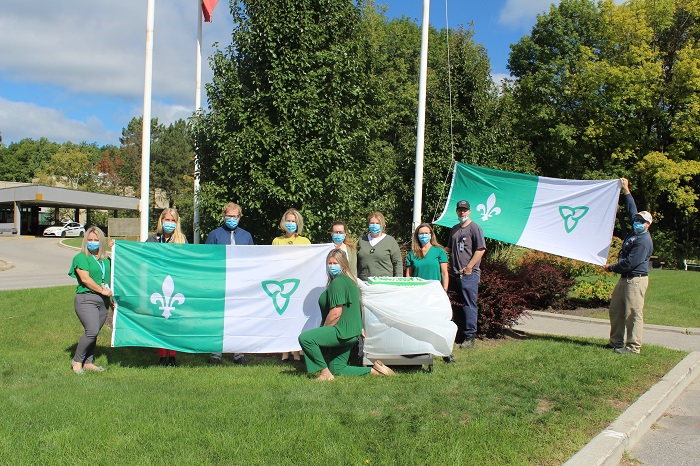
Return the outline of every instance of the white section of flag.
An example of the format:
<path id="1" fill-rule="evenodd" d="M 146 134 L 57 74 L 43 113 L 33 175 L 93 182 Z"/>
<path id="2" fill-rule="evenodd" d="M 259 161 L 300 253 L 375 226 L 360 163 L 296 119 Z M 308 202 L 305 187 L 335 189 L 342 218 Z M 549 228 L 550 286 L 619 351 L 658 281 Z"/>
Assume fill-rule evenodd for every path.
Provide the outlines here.
<path id="1" fill-rule="evenodd" d="M 602 265 L 606 263 L 618 204 L 620 185 L 619 179 L 601 181 L 573 180 L 539 177 L 536 195 L 528 221 L 520 239 L 518 245 L 596 264 Z M 566 232 L 565 222 L 560 213 L 559 206 L 580 207 L 588 207 L 588 211 L 580 218 L 572 231 Z"/>
<path id="2" fill-rule="evenodd" d="M 333 247 L 330 243 L 321 245 L 233 247 L 227 246 L 226 269 L 227 278 L 224 319 L 223 353 L 248 352 L 260 353 L 299 350 L 298 335 L 304 330 L 319 327 L 321 319 L 318 300 L 326 285 L 326 256 Z M 283 282 L 292 279 L 299 280 L 299 285 L 289 299 L 289 304 L 281 315 L 276 311 L 272 298 L 263 289 L 262 280 Z M 276 296 L 281 304 L 286 300 L 282 297 Z"/>

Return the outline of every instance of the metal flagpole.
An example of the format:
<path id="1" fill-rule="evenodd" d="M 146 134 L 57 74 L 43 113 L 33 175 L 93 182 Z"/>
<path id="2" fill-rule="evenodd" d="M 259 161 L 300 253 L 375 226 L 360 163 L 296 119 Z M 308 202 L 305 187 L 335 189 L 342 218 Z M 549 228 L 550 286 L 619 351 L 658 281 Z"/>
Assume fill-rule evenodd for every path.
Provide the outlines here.
<path id="1" fill-rule="evenodd" d="M 201 104 L 201 76 L 202 72 L 201 68 L 202 64 L 202 20 L 203 16 L 201 0 L 195 0 L 197 4 L 197 12 L 198 22 L 196 49 L 196 82 L 195 105 L 195 111 L 199 111 Z M 198 156 L 195 150 L 194 169 L 194 218 L 193 222 L 194 240 L 194 244 L 200 244 L 199 224 L 200 220 L 199 201 L 199 190 L 200 186 L 199 173 L 200 169 Z"/>
<path id="2" fill-rule="evenodd" d="M 144 101 L 142 140 L 141 192 L 140 209 L 140 242 L 144 241 L 148 238 L 149 216 L 150 209 L 149 202 L 150 198 L 149 194 L 150 188 L 150 150 L 151 128 L 151 110 L 152 76 L 153 36 L 154 26 L 154 4 L 155 0 L 148 0 L 147 13 L 146 47 L 145 68 Z"/>
<path id="3" fill-rule="evenodd" d="M 414 197 L 412 233 L 421 222 L 422 196 L 424 148 L 425 122 L 426 100 L 427 74 L 428 45 L 429 31 L 429 18 L 430 0 L 423 0 L 422 34 L 421 47 L 418 112 L 416 155 L 415 172 Z"/>

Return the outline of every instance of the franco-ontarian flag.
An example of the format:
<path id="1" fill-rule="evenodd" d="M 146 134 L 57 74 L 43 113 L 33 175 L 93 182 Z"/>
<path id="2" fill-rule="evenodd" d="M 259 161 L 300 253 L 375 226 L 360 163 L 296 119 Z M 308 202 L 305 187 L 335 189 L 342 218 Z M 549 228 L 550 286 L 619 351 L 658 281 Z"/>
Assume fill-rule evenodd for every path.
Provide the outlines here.
<path id="1" fill-rule="evenodd" d="M 595 264 L 605 264 L 610 246 L 619 197 L 620 179 L 598 181 L 557 179 L 502 171 L 456 163 L 449 196 L 443 213 L 435 223 L 447 227 L 457 225 L 456 205 L 459 200 L 467 200 L 471 207 L 471 219 L 482 227 L 484 236 L 509 243 Z"/>
<path id="2" fill-rule="evenodd" d="M 113 280 L 115 307 L 113 323 L 112 347 L 131 346 L 156 347 L 195 353 L 219 352 L 230 353 L 238 352 L 255 353 L 280 352 L 300 349 L 297 338 L 303 330 L 318 327 L 321 319 L 318 300 L 326 285 L 325 258 L 332 244 L 289 246 L 210 245 L 143 243 L 118 241 L 114 247 Z"/>

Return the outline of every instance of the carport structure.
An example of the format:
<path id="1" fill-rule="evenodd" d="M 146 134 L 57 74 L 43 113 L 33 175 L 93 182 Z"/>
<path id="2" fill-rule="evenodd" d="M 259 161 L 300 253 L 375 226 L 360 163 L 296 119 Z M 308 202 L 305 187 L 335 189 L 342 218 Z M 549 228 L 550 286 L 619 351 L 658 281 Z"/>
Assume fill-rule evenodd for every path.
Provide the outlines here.
<path id="1" fill-rule="evenodd" d="M 139 210 L 140 198 L 98 193 L 38 185 L 24 185 L 0 189 L 0 233 L 7 232 L 13 232 L 19 234 L 38 234 L 39 224 L 39 207 L 64 208 L 72 208 L 76 210 L 75 219 L 79 218 L 79 209 L 85 209 L 87 214 L 86 225 L 90 225 L 90 210 Z"/>

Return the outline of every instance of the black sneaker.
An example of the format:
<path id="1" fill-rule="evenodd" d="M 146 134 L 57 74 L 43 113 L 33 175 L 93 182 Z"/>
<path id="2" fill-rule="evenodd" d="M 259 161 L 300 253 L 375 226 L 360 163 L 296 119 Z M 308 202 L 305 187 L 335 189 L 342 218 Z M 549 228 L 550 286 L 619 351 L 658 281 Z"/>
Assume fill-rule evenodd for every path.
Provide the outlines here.
<path id="1" fill-rule="evenodd" d="M 211 356 L 209 362 L 210 364 L 215 365 L 219 365 L 221 362 L 221 358 L 219 357 Z"/>
<path id="2" fill-rule="evenodd" d="M 168 366 L 175 367 L 177 366 L 176 362 L 176 358 L 174 356 L 170 356 L 168 362 Z"/>
<path id="3" fill-rule="evenodd" d="M 467 339 L 460 344 L 459 347 L 462 349 L 469 349 L 474 347 L 475 345 L 475 338 L 473 337 L 468 339 Z"/>
<path id="4" fill-rule="evenodd" d="M 166 357 L 160 357 L 159 362 L 159 366 L 164 367 L 167 365 Z"/>
<path id="5" fill-rule="evenodd" d="M 247 362 L 244 356 L 242 356 L 238 358 L 234 358 L 233 362 L 236 364 L 241 365 L 247 365 Z"/>
<path id="6" fill-rule="evenodd" d="M 455 364 L 456 362 L 456 361 L 453 355 L 448 355 L 450 356 L 443 357 L 443 361 L 447 364 Z"/>

